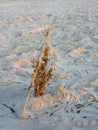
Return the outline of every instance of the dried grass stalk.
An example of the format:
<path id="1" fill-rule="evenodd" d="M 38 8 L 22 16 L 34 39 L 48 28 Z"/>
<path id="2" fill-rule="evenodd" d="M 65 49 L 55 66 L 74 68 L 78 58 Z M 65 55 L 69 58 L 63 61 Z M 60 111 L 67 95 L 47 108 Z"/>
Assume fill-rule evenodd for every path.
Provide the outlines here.
<path id="1" fill-rule="evenodd" d="M 38 97 L 36 96 L 40 96 L 44 94 L 46 89 L 46 85 L 52 77 L 52 72 L 56 78 L 58 85 L 59 90 L 61 85 L 60 84 L 59 77 L 57 73 L 57 70 L 56 65 L 54 59 L 54 54 L 52 45 L 50 41 L 50 31 L 52 27 L 52 21 L 49 26 L 47 28 L 45 38 L 44 45 L 43 43 L 42 49 L 38 58 L 35 63 L 36 64 L 33 64 L 34 69 L 34 73 L 32 75 L 32 79 L 28 92 L 25 103 L 23 109 L 23 114 L 25 114 L 26 109 L 28 105 L 29 100 L 31 92 L 32 92 L 32 88 L 34 87 L 35 96 Z M 49 55 L 52 59 L 52 63 L 54 67 L 54 69 L 50 68 L 47 72 L 47 65 L 49 61 Z M 50 56 L 48 52 L 50 51 Z"/>
<path id="2" fill-rule="evenodd" d="M 36 75 L 34 81 L 34 90 L 35 96 L 41 96 L 45 93 L 46 89 L 46 85 L 52 77 L 52 68 L 50 68 L 47 72 L 47 65 L 49 61 L 50 60 L 48 50 L 49 52 L 48 46 L 46 45 L 43 52 L 42 51 L 43 55 L 40 62 L 39 59 L 37 59 L 35 65 L 33 66 L 34 68 L 34 74 L 33 74 L 34 76 L 36 72 Z"/>

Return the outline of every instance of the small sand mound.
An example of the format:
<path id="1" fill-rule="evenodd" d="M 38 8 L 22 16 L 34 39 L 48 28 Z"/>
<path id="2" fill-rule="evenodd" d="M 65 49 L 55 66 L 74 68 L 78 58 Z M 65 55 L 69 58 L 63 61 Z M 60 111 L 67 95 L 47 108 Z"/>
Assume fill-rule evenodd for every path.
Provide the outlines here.
<path id="1" fill-rule="evenodd" d="M 76 91 L 67 90 L 63 87 L 62 86 L 54 96 L 53 96 L 50 94 L 49 93 L 44 95 L 40 97 L 33 97 L 31 98 L 29 103 L 28 106 L 29 110 L 32 111 L 37 111 L 39 110 L 48 108 L 56 105 L 62 103 L 70 103 L 78 101 L 85 100 L 85 95 L 87 98 L 87 100 L 92 99 L 97 100 L 97 98 L 94 92 L 93 94 L 91 90 L 90 92 L 90 89 L 81 89 L 79 92 L 78 90 Z"/>
<path id="2" fill-rule="evenodd" d="M 66 88 L 61 87 L 63 88 L 59 88 L 61 89 L 56 93 L 57 94 L 53 96 L 50 94 L 46 94 L 40 97 L 35 98 L 37 97 L 35 97 L 31 98 L 29 104 L 29 108 L 33 110 L 32 111 L 40 110 L 43 109 L 51 107 L 59 103 L 64 102 L 72 102 L 78 100 L 78 97 L 75 93 L 65 89 Z"/>
<path id="3" fill-rule="evenodd" d="M 78 100 L 78 95 L 76 93 L 69 90 L 67 90 L 63 87 L 61 87 L 55 96 L 55 100 L 56 99 L 62 102 L 72 102 Z"/>
<path id="4" fill-rule="evenodd" d="M 44 95 L 40 97 L 31 99 L 30 102 L 30 104 L 28 105 L 32 106 L 32 110 L 35 111 L 33 110 L 38 110 L 47 108 L 53 106 L 53 104 L 57 101 L 54 100 L 54 96 L 53 98 L 50 94 L 45 94 L 47 95 Z"/>

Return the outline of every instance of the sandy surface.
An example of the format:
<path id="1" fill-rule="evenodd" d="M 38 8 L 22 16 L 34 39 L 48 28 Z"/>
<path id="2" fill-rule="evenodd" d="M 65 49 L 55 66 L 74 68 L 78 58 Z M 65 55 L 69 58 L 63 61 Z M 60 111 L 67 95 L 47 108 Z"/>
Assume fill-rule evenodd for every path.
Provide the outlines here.
<path id="1" fill-rule="evenodd" d="M 0 0 L 0 130 L 65 130 L 98 130 L 98 100 L 97 102 L 98 94 L 98 0 Z M 14 113 L 11 113 L 10 109 L 9 109 L 2 105 L 5 104 L 15 109 L 16 112 L 19 116 L 22 111 L 24 103 L 31 80 L 31 75 L 33 71 L 31 64 L 31 60 L 37 56 L 40 50 L 44 38 L 42 35 L 45 30 L 46 25 L 48 25 L 50 20 L 51 16 L 53 17 L 53 27 L 51 31 L 51 41 L 54 48 L 55 53 L 56 57 L 55 61 L 57 65 L 61 83 L 62 87 L 60 92 L 56 94 L 56 98 L 52 96 L 55 91 L 57 84 L 54 79 L 48 84 L 47 89 L 47 94 L 40 98 L 36 98 L 32 95 L 29 105 L 28 111 L 30 114 L 31 118 L 27 119 L 21 119 L 16 117 Z"/>

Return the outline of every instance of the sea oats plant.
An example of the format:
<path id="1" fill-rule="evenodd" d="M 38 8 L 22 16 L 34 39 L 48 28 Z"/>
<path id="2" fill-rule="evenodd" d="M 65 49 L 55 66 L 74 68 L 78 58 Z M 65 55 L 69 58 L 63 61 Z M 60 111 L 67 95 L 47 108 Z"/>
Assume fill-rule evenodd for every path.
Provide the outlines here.
<path id="1" fill-rule="evenodd" d="M 58 84 L 58 88 L 60 88 L 60 83 L 59 78 L 57 73 L 57 69 L 54 58 L 54 54 L 52 45 L 50 41 L 50 36 L 51 24 L 50 24 L 47 29 L 46 32 L 45 36 L 45 40 L 42 47 L 41 51 L 38 58 L 37 58 L 35 62 L 33 62 L 33 65 L 32 65 L 34 69 L 34 71 L 32 75 L 32 78 L 30 86 L 28 92 L 24 106 L 22 116 L 22 118 L 28 118 L 29 116 L 29 115 L 26 109 L 27 109 L 30 97 L 30 95 L 33 89 L 31 88 L 34 88 L 34 93 L 35 97 L 41 96 L 45 94 L 46 90 L 46 86 L 49 81 L 50 80 L 52 79 L 52 75 L 54 75 Z M 50 67 L 49 70 L 47 66 L 50 59 L 50 57 L 52 61 L 53 67 Z"/>
<path id="2" fill-rule="evenodd" d="M 49 49 L 47 45 L 48 44 L 46 44 L 44 49 L 42 53 L 43 53 L 43 55 L 41 59 L 41 62 L 38 58 L 36 61 L 34 65 L 33 64 L 34 69 L 34 73 L 33 76 L 36 72 L 36 75 L 34 79 L 34 90 L 35 96 L 41 96 L 45 93 L 46 89 L 46 85 L 48 82 L 52 77 L 52 68 L 50 68 L 47 72 L 47 65 L 50 59 L 49 56 L 49 52 L 48 54 Z"/>

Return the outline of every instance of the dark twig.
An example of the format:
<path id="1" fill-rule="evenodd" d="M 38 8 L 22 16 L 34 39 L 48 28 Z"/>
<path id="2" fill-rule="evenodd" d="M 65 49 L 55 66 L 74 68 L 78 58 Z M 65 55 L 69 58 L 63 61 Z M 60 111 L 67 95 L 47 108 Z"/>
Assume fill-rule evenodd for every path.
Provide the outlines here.
<path id="1" fill-rule="evenodd" d="M 1 104 L 4 106 L 5 106 L 5 107 L 10 109 L 12 113 L 16 113 L 16 111 L 11 107 L 5 104 Z"/>

